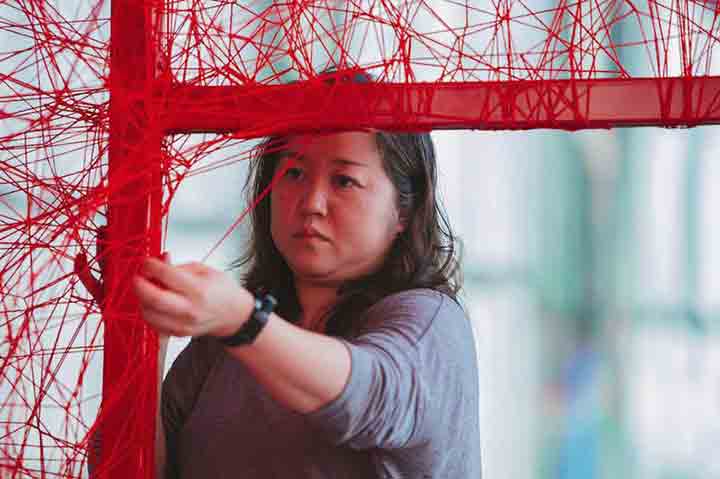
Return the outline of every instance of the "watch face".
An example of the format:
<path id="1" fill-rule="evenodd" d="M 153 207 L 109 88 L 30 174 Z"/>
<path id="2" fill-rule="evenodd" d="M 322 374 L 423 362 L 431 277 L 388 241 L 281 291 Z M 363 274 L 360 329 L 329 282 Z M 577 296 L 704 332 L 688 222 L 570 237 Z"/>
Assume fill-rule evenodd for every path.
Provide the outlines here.
<path id="1" fill-rule="evenodd" d="M 272 312 L 277 305 L 277 299 L 271 295 L 269 294 L 268 294 L 264 296 L 262 304 L 262 310 L 268 313 L 268 314 Z"/>
<path id="2" fill-rule="evenodd" d="M 227 337 L 219 338 L 222 343 L 229 346 L 235 346 L 249 344 L 253 342 L 268 321 L 269 315 L 277 304 L 277 300 L 269 294 L 262 299 L 256 298 L 255 304 L 255 308 L 249 320 L 234 334 Z"/>

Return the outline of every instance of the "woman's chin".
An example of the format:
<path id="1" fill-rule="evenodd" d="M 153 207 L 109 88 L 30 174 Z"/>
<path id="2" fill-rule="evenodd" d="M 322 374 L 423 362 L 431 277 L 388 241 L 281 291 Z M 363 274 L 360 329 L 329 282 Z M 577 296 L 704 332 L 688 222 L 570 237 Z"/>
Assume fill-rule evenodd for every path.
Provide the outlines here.
<path id="1" fill-rule="evenodd" d="M 330 276 L 333 271 L 332 267 L 325 262 L 317 260 L 296 260 L 291 264 L 291 268 L 296 278 L 321 279 Z"/>

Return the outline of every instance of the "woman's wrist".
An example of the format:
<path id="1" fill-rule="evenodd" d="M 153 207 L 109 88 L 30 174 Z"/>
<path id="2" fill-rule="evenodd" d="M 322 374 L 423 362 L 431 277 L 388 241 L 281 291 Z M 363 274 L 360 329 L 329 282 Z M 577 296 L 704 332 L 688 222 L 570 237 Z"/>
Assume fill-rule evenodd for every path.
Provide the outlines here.
<path id="1" fill-rule="evenodd" d="M 235 334 L 249 320 L 254 308 L 255 298 L 247 289 L 240 287 L 239 292 L 234 298 L 234 300 L 228 309 L 228 313 L 221 327 L 211 333 L 212 336 L 219 337 L 226 337 Z"/>

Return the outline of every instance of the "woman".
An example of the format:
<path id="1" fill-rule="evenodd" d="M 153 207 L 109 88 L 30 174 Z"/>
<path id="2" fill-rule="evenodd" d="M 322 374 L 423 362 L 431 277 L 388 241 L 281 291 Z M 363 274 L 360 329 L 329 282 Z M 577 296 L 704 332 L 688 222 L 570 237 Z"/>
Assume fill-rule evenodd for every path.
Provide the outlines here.
<path id="1" fill-rule="evenodd" d="M 459 287 L 455 242 L 436 198 L 436 165 L 429 134 L 394 134 L 379 132 L 346 132 L 323 135 L 298 135 L 268 141 L 251 167 L 249 195 L 254 199 L 273 181 L 271 192 L 253 210 L 251 239 L 247 253 L 237 264 L 250 266 L 242 288 L 228 275 L 196 263 L 177 266 L 149 257 L 134 284 L 145 319 L 163 335 L 194 337 L 175 361 L 162 386 L 160 460 L 166 477 L 351 478 L 480 478 L 480 447 L 478 411 L 478 377 L 472 329 L 456 297 Z M 255 310 L 255 294 L 261 299 L 269 291 L 278 301 L 269 317 Z M 252 320 L 255 331 L 240 344 L 231 347 L 233 336 Z"/>

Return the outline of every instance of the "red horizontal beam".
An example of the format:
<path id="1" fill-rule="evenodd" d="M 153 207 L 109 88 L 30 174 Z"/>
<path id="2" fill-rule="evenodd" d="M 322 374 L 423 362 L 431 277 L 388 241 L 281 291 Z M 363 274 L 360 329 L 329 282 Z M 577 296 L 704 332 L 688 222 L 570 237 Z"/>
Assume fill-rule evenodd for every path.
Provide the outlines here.
<path id="1" fill-rule="evenodd" d="M 176 86 L 159 94 L 156 107 L 165 133 L 222 132 L 236 131 L 244 137 L 258 137 L 276 133 L 322 131 L 367 128 L 387 130 L 424 131 L 438 129 L 519 130 L 545 128 L 571 130 L 639 126 L 683 127 L 720 123 L 720 77 L 626 79 L 394 84 L 382 83 L 358 84 L 339 83 L 330 85 L 316 80 L 273 86 L 239 86 L 217 87 Z"/>

